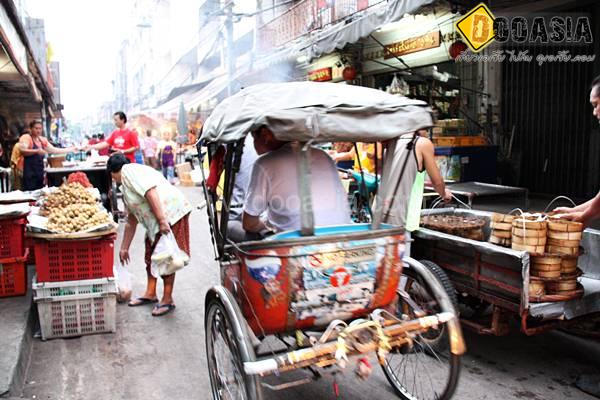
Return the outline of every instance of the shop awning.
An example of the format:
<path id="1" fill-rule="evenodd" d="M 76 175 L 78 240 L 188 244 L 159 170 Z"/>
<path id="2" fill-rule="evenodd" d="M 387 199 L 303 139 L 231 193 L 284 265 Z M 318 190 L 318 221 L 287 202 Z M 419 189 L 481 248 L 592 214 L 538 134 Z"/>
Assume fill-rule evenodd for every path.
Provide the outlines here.
<path id="1" fill-rule="evenodd" d="M 400 20 L 405 14 L 409 14 L 414 12 L 420 8 L 434 2 L 436 0 L 398 0 L 384 3 L 380 6 L 375 6 L 358 16 L 352 21 L 347 23 L 341 22 L 311 33 L 303 38 L 303 40 L 297 41 L 294 47 L 297 53 L 306 55 L 310 60 L 332 52 L 336 49 L 342 49 L 347 43 L 355 43 L 368 36 L 373 32 L 386 24 Z"/>

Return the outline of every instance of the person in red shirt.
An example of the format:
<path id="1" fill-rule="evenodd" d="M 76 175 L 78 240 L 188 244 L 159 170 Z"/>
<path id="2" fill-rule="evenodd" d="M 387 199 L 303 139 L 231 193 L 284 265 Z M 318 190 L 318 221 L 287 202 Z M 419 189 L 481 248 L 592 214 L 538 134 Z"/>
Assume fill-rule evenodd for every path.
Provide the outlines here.
<path id="1" fill-rule="evenodd" d="M 114 113 L 113 117 L 116 128 L 108 138 L 102 142 L 88 146 L 88 149 L 92 149 L 101 150 L 109 148 L 109 147 L 116 152 L 121 152 L 133 163 L 135 163 L 135 153 L 140 147 L 138 136 L 136 132 L 126 128 L 127 118 L 124 112 L 120 111 Z"/>

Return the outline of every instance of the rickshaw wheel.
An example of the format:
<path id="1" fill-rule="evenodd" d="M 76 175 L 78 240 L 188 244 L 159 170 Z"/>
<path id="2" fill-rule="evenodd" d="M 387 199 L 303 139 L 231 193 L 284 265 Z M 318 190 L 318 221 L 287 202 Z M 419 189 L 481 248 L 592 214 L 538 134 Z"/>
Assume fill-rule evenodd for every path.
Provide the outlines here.
<path id="1" fill-rule="evenodd" d="M 206 349 L 213 399 L 218 400 L 224 399 L 231 400 L 257 400 L 262 398 L 258 378 L 254 376 L 247 375 L 244 371 L 243 363 L 247 361 L 255 361 L 255 355 L 254 350 L 249 340 L 249 336 L 245 330 L 243 317 L 236 302 L 226 289 L 220 287 L 218 292 L 208 293 L 207 298 L 205 317 Z"/>
<path id="2" fill-rule="evenodd" d="M 399 397 L 406 400 L 446 400 L 451 398 L 457 386 L 460 368 L 460 356 L 455 355 L 448 351 L 453 330 L 458 328 L 453 324 L 446 323 L 436 329 L 431 329 L 414 337 L 412 345 L 406 345 L 388 354 L 382 367 L 385 375 Z M 451 283 L 442 269 L 435 264 L 428 261 L 421 261 L 421 267 L 429 271 L 426 276 L 417 268 L 413 267 L 405 268 L 402 273 L 407 279 L 403 288 L 410 296 L 412 301 L 428 315 L 448 311 L 456 314 L 456 295 Z M 409 303 L 402 300 L 401 295 L 396 310 L 397 317 L 406 316 L 410 319 L 416 318 L 415 311 Z"/>

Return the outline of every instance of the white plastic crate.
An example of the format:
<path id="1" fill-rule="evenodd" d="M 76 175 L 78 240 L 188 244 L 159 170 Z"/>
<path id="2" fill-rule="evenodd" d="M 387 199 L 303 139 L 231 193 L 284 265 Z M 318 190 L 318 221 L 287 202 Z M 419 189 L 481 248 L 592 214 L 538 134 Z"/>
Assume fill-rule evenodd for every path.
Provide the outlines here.
<path id="1" fill-rule="evenodd" d="M 116 295 L 117 291 L 114 279 L 109 278 L 75 281 L 37 283 L 34 278 L 33 288 L 34 292 L 34 299 L 37 304 L 42 336 L 43 340 L 55 338 L 77 336 L 116 331 Z"/>

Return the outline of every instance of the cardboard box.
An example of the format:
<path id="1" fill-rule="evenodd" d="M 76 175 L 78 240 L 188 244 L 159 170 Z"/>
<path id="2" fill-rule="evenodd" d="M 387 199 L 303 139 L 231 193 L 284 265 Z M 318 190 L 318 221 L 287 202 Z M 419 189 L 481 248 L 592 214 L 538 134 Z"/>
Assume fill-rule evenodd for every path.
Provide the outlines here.
<path id="1" fill-rule="evenodd" d="M 188 174 L 192 169 L 192 168 L 191 164 L 186 162 L 186 163 L 177 164 L 175 167 L 175 169 L 177 177 L 181 179 L 183 174 L 187 172 Z"/>

